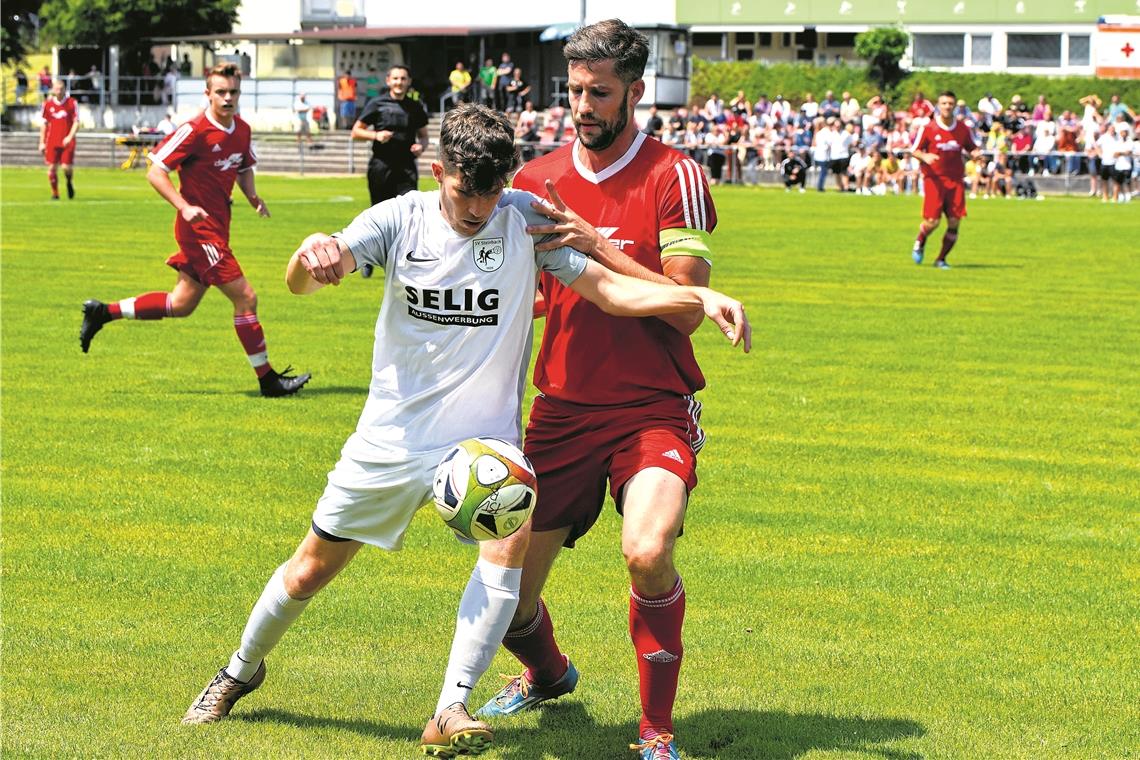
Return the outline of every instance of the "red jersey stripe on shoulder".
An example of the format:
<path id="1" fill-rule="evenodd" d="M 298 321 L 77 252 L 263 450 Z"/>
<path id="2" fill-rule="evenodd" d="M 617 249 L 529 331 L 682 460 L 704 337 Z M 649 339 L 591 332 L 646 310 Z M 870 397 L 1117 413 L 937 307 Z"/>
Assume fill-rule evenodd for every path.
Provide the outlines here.
<path id="1" fill-rule="evenodd" d="M 707 210 L 705 202 L 705 195 L 703 170 L 694 160 L 687 158 L 679 162 L 684 168 L 687 180 L 681 189 L 686 190 L 692 210 L 692 229 L 707 230 Z"/>
<path id="2" fill-rule="evenodd" d="M 187 122 L 180 126 L 171 136 L 162 147 L 153 154 L 153 157 L 161 163 L 188 137 L 193 133 L 193 127 L 191 122 Z"/>

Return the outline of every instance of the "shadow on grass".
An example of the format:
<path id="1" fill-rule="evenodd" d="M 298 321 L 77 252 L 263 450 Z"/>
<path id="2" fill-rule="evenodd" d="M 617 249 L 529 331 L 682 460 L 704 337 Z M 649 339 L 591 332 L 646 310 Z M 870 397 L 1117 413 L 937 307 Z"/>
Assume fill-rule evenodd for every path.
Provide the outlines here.
<path id="1" fill-rule="evenodd" d="M 862 752 L 869 756 L 894 760 L 921 760 L 922 755 L 881 745 L 903 739 L 921 737 L 926 733 L 921 724 L 909 719 L 844 717 L 822 714 L 720 709 L 703 711 L 682 717 L 674 723 L 679 747 L 686 758 L 763 758 L 767 760 L 794 760 L 814 751 Z M 502 721 L 496 725 L 496 747 L 506 760 L 528 760 L 539 757 L 631 760 L 633 755 L 627 747 L 637 736 L 638 727 L 635 721 L 619 726 L 601 726 L 594 722 L 580 703 L 550 703 L 542 709 L 538 729 L 512 728 Z"/>
<path id="2" fill-rule="evenodd" d="M 368 395 L 368 388 L 366 384 L 350 386 L 331 386 L 307 384 L 294 396 L 299 399 L 308 396 L 341 395 L 355 395 L 363 398 Z M 255 398 L 260 397 L 260 392 L 256 390 L 250 390 L 243 393 L 246 397 Z"/>
<path id="3" fill-rule="evenodd" d="M 925 728 L 909 719 L 844 717 L 823 714 L 722 709 L 703 711 L 680 718 L 675 724 L 678 746 L 688 759 L 732 758 L 736 759 L 795 760 L 813 751 L 855 752 L 887 760 L 923 760 L 919 754 L 880 745 L 925 735 Z M 550 702 L 539 712 L 538 727 L 498 720 L 492 725 L 496 732 L 494 750 L 505 760 L 531 760 L 540 756 L 562 760 L 630 760 L 634 757 L 627 745 L 637 737 L 638 726 L 635 720 L 623 725 L 598 725 L 579 702 Z M 409 742 L 409 756 L 415 756 L 422 726 L 390 724 L 377 720 L 350 720 L 300 714 L 276 709 L 258 709 L 230 717 L 248 723 L 271 722 L 304 728 L 337 728 L 380 739 Z"/>
<path id="4" fill-rule="evenodd" d="M 956 263 L 952 265 L 952 269 L 1023 269 L 1025 265 L 1021 264 L 958 264 Z"/>
<path id="5" fill-rule="evenodd" d="M 235 713 L 228 719 L 252 723 L 269 722 L 304 728 L 332 728 L 346 730 L 368 737 L 418 743 L 423 727 L 418 725 L 394 725 L 372 720 L 350 720 L 301 714 L 272 708 L 263 708 L 241 713 Z"/>

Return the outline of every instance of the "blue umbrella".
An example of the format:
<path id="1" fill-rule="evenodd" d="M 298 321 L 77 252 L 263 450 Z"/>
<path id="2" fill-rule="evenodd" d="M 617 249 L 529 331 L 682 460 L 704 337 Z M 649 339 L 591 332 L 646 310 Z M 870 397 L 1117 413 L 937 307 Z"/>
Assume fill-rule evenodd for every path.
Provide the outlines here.
<path id="1" fill-rule="evenodd" d="M 539 42 L 547 42 L 566 39 L 574 33 L 580 25 L 576 22 L 565 22 L 550 25 L 540 33 Z"/>

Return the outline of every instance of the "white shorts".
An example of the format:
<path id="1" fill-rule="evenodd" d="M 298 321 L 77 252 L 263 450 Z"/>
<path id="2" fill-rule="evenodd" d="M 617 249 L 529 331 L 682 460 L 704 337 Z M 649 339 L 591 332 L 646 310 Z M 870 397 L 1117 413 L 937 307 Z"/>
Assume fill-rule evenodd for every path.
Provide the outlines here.
<path id="1" fill-rule="evenodd" d="M 329 474 L 326 489 L 318 501 L 312 519 L 316 532 L 324 538 L 355 540 L 393 551 L 401 549 L 406 531 L 416 512 L 431 501 L 435 468 L 450 448 L 424 454 L 409 454 L 406 459 L 383 462 L 358 461 L 344 454 Z"/>

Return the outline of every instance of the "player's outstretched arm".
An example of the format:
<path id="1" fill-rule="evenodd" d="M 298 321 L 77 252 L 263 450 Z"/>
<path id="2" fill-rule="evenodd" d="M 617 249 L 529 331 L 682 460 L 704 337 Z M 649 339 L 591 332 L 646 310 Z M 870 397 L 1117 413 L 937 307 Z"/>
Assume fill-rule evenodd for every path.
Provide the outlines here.
<path id="1" fill-rule="evenodd" d="M 613 272 L 590 259 L 583 273 L 568 286 L 574 291 L 609 314 L 616 316 L 643 317 L 682 313 L 698 308 L 717 325 L 734 346 L 742 344 L 746 353 L 751 349 L 751 328 L 741 303 L 719 292 L 703 287 L 668 285 L 643 280 Z"/>
<path id="2" fill-rule="evenodd" d="M 534 202 L 530 205 L 539 213 L 551 220 L 550 224 L 528 226 L 528 233 L 548 236 L 534 247 L 539 251 L 550 251 L 566 245 L 592 257 L 608 268 L 623 275 L 666 285 L 672 284 L 706 286 L 709 281 L 708 264 L 699 258 L 687 265 L 679 261 L 670 263 L 665 274 L 659 274 L 647 268 L 631 257 L 622 253 L 590 224 L 565 204 L 552 181 L 547 179 L 545 185 L 550 204 Z M 662 320 L 684 334 L 689 335 L 696 331 L 705 316 L 699 309 L 688 312 L 658 315 Z M 699 271 L 702 265 L 705 272 Z"/>
<path id="3" fill-rule="evenodd" d="M 356 261 L 351 251 L 345 243 L 339 239 L 322 233 L 315 233 L 304 240 L 289 261 L 286 278 L 287 286 L 292 293 L 301 295 L 311 293 L 327 285 L 338 285 L 345 276 L 356 269 Z"/>
<path id="4" fill-rule="evenodd" d="M 161 166 L 152 162 L 147 173 L 147 179 L 160 195 L 177 210 L 185 222 L 190 223 L 201 221 L 208 218 L 209 214 L 202 208 L 191 204 L 182 196 L 171 180 L 167 171 Z"/>

